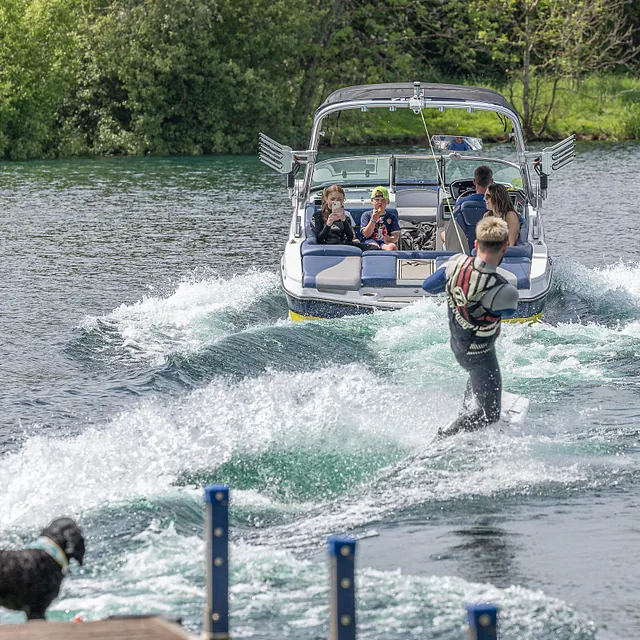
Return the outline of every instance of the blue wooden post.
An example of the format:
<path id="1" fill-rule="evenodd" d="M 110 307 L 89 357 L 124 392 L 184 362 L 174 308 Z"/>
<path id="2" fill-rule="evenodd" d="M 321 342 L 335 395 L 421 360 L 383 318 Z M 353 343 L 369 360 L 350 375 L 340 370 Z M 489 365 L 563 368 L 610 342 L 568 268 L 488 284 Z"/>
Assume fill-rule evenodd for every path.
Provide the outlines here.
<path id="1" fill-rule="evenodd" d="M 469 636 L 470 640 L 497 640 L 497 606 L 490 604 L 469 604 L 466 606 L 469 626 Z"/>
<path id="2" fill-rule="evenodd" d="M 206 513 L 205 525 L 207 540 L 207 574 L 206 578 L 207 594 L 207 606 L 205 612 L 203 636 L 206 640 L 229 640 L 229 559 L 228 536 L 228 522 L 229 488 L 225 485 L 213 485 L 205 487 Z"/>
<path id="3" fill-rule="evenodd" d="M 355 558 L 356 540 L 349 538 L 332 537 L 328 539 L 330 562 L 330 601 L 331 605 L 330 620 L 330 640 L 355 640 L 356 634 L 355 601 L 355 587 L 354 583 L 355 573 Z"/>

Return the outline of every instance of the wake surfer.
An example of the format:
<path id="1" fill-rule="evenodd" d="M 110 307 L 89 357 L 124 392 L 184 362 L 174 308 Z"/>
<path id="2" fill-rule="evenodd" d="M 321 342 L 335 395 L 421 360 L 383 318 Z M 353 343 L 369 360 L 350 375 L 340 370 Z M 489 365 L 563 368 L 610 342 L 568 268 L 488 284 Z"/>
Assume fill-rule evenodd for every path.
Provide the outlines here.
<path id="1" fill-rule="evenodd" d="M 500 332 L 502 319 L 514 316 L 519 298 L 514 275 L 499 267 L 508 246 L 508 226 L 502 219 L 490 217 L 481 220 L 477 225 L 475 246 L 478 256 L 455 255 L 424 281 L 423 288 L 430 293 L 440 293 L 446 291 L 450 333 L 450 344 L 456 360 L 470 374 L 465 393 L 462 412 L 448 428 L 439 430 L 438 437 L 452 435 L 462 431 L 474 431 L 495 422 L 500 418 L 502 385 L 500 370 L 495 351 L 495 342 Z M 474 397 L 478 408 L 471 408 L 471 402 Z"/>

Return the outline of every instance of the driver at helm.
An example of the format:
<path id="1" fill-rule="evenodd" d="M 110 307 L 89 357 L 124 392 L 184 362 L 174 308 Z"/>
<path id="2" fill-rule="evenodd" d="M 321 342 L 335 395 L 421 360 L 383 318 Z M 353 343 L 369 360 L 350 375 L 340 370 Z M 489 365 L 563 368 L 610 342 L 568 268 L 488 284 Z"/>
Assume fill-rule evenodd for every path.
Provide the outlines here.
<path id="1" fill-rule="evenodd" d="M 474 194 L 460 196 L 456 201 L 453 213 L 456 214 L 463 202 L 472 201 L 477 201 L 484 204 L 484 195 L 489 185 L 493 183 L 493 177 L 491 167 L 484 165 L 480 165 L 475 169 L 473 181 L 476 191 Z"/>
<path id="2" fill-rule="evenodd" d="M 484 199 L 486 191 L 489 185 L 493 183 L 493 176 L 491 168 L 485 165 L 481 165 L 475 168 L 473 181 L 476 191 L 468 195 L 462 195 L 457 198 L 452 214 L 455 218 L 459 213 L 462 203 L 470 201 L 480 202 L 486 210 L 486 204 Z M 441 231 L 442 242 L 445 242 L 446 231 Z"/>

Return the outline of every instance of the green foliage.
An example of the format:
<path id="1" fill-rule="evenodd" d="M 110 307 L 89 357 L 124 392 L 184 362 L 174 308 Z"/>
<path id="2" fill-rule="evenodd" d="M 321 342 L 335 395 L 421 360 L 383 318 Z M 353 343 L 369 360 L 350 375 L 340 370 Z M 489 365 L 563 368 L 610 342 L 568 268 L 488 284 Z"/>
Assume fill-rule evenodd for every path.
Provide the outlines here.
<path id="1" fill-rule="evenodd" d="M 123 0 L 3 0 L 0 4 L 0 157 L 17 159 L 92 154 L 184 154 L 239 153 L 254 151 L 260 130 L 295 147 L 306 147 L 311 114 L 331 91 L 350 84 L 454 78 L 453 82 L 498 86 L 521 110 L 530 134 L 557 136 L 572 128 L 594 137 L 598 127 L 611 137 L 638 137 L 638 83 L 630 76 L 595 76 L 584 71 L 613 65 L 611 50 L 596 45 L 598 34 L 614 31 L 620 15 L 638 24 L 640 0 L 470 0 Z M 361 143 L 380 140 L 380 129 L 394 142 L 421 140 L 424 133 L 411 113 L 390 119 L 376 113 L 358 133 L 353 114 L 344 114 L 325 138 L 325 144 Z M 467 132 L 468 124 L 446 111 L 428 125 L 450 132 Z M 499 120 L 476 120 L 474 131 L 492 140 L 504 135 Z M 607 92 L 607 82 L 627 84 Z"/>
<path id="2" fill-rule="evenodd" d="M 4 0 L 0 6 L 0 155 L 16 159 L 54 155 L 57 142 L 56 127 L 59 109 L 73 84 L 77 60 L 76 52 L 78 11 L 74 0 Z"/>

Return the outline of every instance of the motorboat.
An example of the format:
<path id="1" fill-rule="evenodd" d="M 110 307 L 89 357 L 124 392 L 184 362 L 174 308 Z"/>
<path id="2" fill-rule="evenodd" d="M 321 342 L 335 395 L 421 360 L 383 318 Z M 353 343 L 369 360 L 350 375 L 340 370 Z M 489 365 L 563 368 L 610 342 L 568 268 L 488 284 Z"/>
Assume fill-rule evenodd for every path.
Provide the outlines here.
<path id="1" fill-rule="evenodd" d="M 292 320 L 328 318 L 400 309 L 429 295 L 422 288 L 423 281 L 457 252 L 474 252 L 475 226 L 486 211 L 483 204 L 452 215 L 457 198 L 475 192 L 473 173 L 480 164 L 491 167 L 494 182 L 505 185 L 522 223 L 517 244 L 508 248 L 501 266 L 515 275 L 520 296 L 516 319 L 529 322 L 540 318 L 552 284 L 553 266 L 546 242 L 542 213 L 550 177 L 575 158 L 575 141 L 572 135 L 556 145 L 536 151 L 527 151 L 519 114 L 501 94 L 492 90 L 468 86 L 411 82 L 354 86 L 335 90 L 314 113 L 308 150 L 296 151 L 260 133 L 259 156 L 266 165 L 285 176 L 292 209 L 290 230 L 280 264 L 280 276 Z M 345 190 L 345 209 L 351 214 L 357 235 L 362 214 L 372 209 L 371 189 L 382 185 L 390 192 L 387 210 L 397 214 L 404 238 L 419 229 L 428 242 L 404 247 L 401 239 L 396 250 L 363 251 L 353 244 L 320 244 L 313 229 L 312 217 L 320 208 L 323 189 L 338 183 Z M 335 114 L 343 111 L 364 112 L 377 109 L 393 112 L 409 110 L 405 117 L 418 117 L 429 145 L 411 154 L 381 151 L 340 157 L 330 149 L 320 158 L 319 144 Z M 431 110 L 437 115 L 449 110 L 461 110 L 460 115 L 491 112 L 503 123 L 506 142 L 483 156 L 483 140 L 472 135 L 430 133 L 428 124 Z"/>

